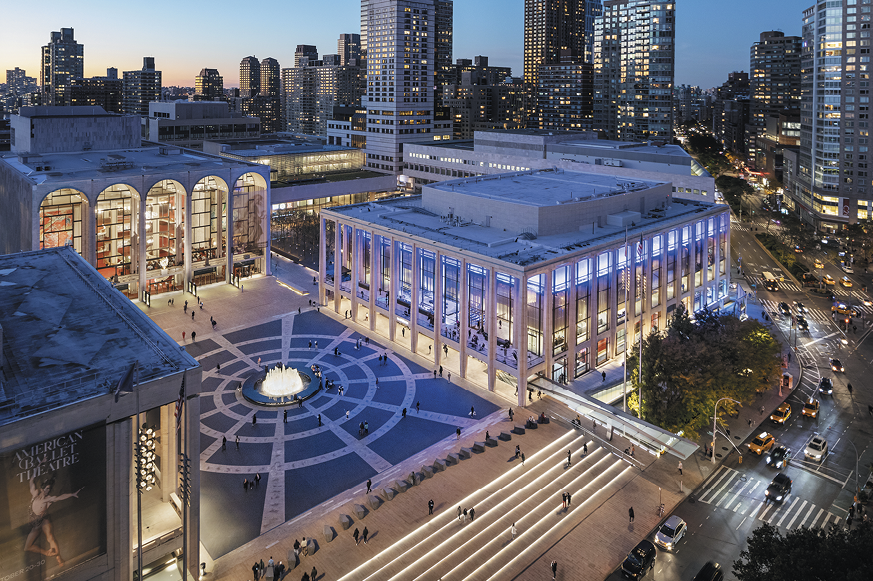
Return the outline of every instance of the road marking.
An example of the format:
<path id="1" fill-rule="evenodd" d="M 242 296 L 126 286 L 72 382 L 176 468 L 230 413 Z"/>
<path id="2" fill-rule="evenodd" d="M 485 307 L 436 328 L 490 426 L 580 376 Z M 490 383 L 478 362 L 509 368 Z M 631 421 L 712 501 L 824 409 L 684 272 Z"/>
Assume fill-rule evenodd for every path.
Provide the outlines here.
<path id="1" fill-rule="evenodd" d="M 816 525 L 815 524 L 825 511 L 824 508 L 821 508 L 814 518 L 810 523 L 810 527 L 814 527 Z M 825 517 L 825 523 L 827 518 L 828 517 Z"/>
<path id="2" fill-rule="evenodd" d="M 744 517 L 744 518 L 741 522 L 736 528 L 735 530 L 738 530 L 740 526 L 744 523 L 747 518 L 748 517 Z"/>
<path id="3" fill-rule="evenodd" d="M 729 508 L 733 502 L 737 500 L 737 498 L 749 484 L 748 480 L 736 493 L 724 506 L 724 508 Z M 729 491 L 723 500 L 724 503 L 730 495 Z"/>
<path id="4" fill-rule="evenodd" d="M 814 504 L 810 504 L 810 508 L 808 512 L 804 518 L 798 526 L 798 528 L 800 528 L 804 526 L 807 520 L 815 509 L 815 505 Z"/>
<path id="5" fill-rule="evenodd" d="M 791 505 L 787 509 L 782 517 L 777 523 L 776 526 L 782 526 L 782 523 L 785 519 L 791 512 L 794 508 L 796 504 L 799 500 L 799 498 L 795 498 Z M 804 505 L 806 502 L 804 500 Z M 790 528 L 790 524 L 789 526 L 788 528 Z"/>
<path id="6" fill-rule="evenodd" d="M 733 478 L 733 474 L 731 474 L 731 476 L 713 496 L 709 501 L 704 501 L 709 504 L 712 500 L 721 495 L 725 488 L 729 485 Z M 717 485 L 718 483 L 714 484 Z M 731 472 L 733 472 L 732 469 Z M 727 473 L 724 474 L 727 475 Z M 718 480 L 721 481 L 721 479 Z"/>
<path id="7" fill-rule="evenodd" d="M 733 510 L 734 513 L 735 511 L 735 514 L 742 505 L 742 501 L 741 501 L 737 503 Z"/>
<path id="8" fill-rule="evenodd" d="M 766 504 L 766 508 L 759 514 L 758 519 L 759 520 L 763 521 L 768 512 L 772 509 L 774 505 L 766 503 L 766 501 L 762 501 L 762 505 L 758 507 L 758 510 Z"/>
<path id="9" fill-rule="evenodd" d="M 791 530 L 794 523 L 803 511 L 804 507 L 809 503 L 805 500 L 804 500 L 794 517 L 792 518 L 786 526 L 787 529 Z"/>
<path id="10" fill-rule="evenodd" d="M 717 472 L 713 475 L 713 479 L 723 468 L 725 471 L 707 490 L 702 496 L 698 498 L 698 502 L 703 502 L 708 504 L 711 502 L 704 499 L 719 483 L 723 478 L 731 472 L 732 470 L 722 465 Z"/>

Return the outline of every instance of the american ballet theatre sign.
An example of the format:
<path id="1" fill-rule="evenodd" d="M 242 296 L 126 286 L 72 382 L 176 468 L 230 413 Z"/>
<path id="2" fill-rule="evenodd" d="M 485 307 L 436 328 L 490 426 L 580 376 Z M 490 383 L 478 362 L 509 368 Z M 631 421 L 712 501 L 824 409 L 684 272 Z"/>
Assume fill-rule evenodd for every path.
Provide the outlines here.
<path id="1" fill-rule="evenodd" d="M 87 560 L 106 552 L 106 426 L 100 425 L 81 429 L 5 453 L 0 458 L 0 581 L 50 579 Z"/>

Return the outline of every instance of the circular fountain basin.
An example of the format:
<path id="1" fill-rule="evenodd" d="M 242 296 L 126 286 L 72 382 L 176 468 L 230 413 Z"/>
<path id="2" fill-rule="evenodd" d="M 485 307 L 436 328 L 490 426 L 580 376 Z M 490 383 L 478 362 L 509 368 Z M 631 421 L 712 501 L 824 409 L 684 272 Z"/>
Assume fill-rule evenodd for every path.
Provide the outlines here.
<path id="1" fill-rule="evenodd" d="M 286 406 L 309 399 L 319 391 L 319 384 L 313 381 L 309 374 L 299 370 L 295 371 L 299 376 L 299 384 L 282 381 L 281 376 L 278 382 L 274 381 L 272 386 L 268 385 L 266 390 L 263 383 L 269 374 L 273 378 L 278 372 L 283 371 L 276 365 L 259 370 L 253 371 L 243 380 L 241 389 L 243 397 L 248 401 L 258 405 L 271 407 Z M 288 390 L 283 394 L 283 384 Z"/>

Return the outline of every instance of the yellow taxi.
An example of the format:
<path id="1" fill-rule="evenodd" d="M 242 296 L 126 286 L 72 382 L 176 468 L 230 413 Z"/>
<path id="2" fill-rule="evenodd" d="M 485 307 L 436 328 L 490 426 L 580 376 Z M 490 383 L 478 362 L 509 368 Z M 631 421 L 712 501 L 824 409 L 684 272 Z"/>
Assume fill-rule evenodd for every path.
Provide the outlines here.
<path id="1" fill-rule="evenodd" d="M 758 454 L 760 456 L 765 452 L 769 451 L 774 446 L 776 441 L 774 436 L 771 434 L 766 432 L 762 432 L 753 439 L 748 445 L 750 452 Z"/>
<path id="2" fill-rule="evenodd" d="M 840 283 L 843 287 L 847 288 L 851 288 L 853 285 L 852 281 L 846 276 L 844 276 L 840 278 Z"/>
<path id="3" fill-rule="evenodd" d="M 805 403 L 802 411 L 802 415 L 808 417 L 817 418 L 819 412 L 820 406 L 820 402 L 813 398 L 809 398 Z"/>
<path id="4" fill-rule="evenodd" d="M 790 417 L 791 413 L 791 406 L 786 402 L 784 402 L 771 414 L 770 419 L 777 423 L 784 424 L 786 420 Z"/>
<path id="5" fill-rule="evenodd" d="M 822 280 L 826 285 L 831 286 L 835 285 L 835 281 L 830 275 L 826 274 L 825 274 L 822 279 Z"/>
<path id="6" fill-rule="evenodd" d="M 824 268 L 824 265 L 820 259 L 816 258 L 815 260 L 814 258 L 814 267 L 820 269 Z"/>
<path id="7" fill-rule="evenodd" d="M 845 303 L 840 302 L 833 305 L 832 306 L 831 310 L 838 313 L 851 316 L 859 316 L 860 314 L 859 309 Z"/>

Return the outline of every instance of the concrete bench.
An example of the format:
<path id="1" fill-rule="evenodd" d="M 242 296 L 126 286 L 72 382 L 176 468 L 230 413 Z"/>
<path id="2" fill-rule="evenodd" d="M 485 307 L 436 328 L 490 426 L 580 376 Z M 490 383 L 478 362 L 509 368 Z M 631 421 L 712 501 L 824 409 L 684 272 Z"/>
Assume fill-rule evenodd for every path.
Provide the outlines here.
<path id="1" fill-rule="evenodd" d="M 511 440 L 511 436 L 510 432 L 506 432 L 504 431 L 503 433 L 502 431 L 498 437 L 499 439 L 505 441 L 509 441 Z"/>
<path id="2" fill-rule="evenodd" d="M 475 442 L 473 446 L 472 447 L 473 452 L 478 453 L 484 453 L 485 451 L 485 443 L 483 442 Z"/>
<path id="3" fill-rule="evenodd" d="M 382 491 L 382 495 L 385 499 L 389 501 L 391 500 L 396 496 L 397 492 L 393 489 L 389 487 L 388 488 L 384 488 Z"/>
<path id="4" fill-rule="evenodd" d="M 459 450 L 458 454 L 461 459 L 468 459 L 472 456 L 472 452 L 471 448 L 465 447 L 464 447 Z"/>
<path id="5" fill-rule="evenodd" d="M 485 445 L 489 447 L 497 447 L 498 445 L 498 441 L 492 438 L 489 438 L 485 440 Z"/>
<path id="6" fill-rule="evenodd" d="M 447 455 L 445 462 L 446 465 L 455 465 L 459 463 L 460 462 L 460 458 L 458 454 L 456 453 L 451 453 Z"/>
<path id="7" fill-rule="evenodd" d="M 538 418 L 537 422 L 540 424 L 548 424 L 550 423 L 550 419 L 549 416 L 545 416 Z"/>
<path id="8" fill-rule="evenodd" d="M 538 424 L 534 421 L 535 422 L 526 422 L 525 427 L 526 429 L 530 429 L 534 430 L 538 428 Z"/>
<path id="9" fill-rule="evenodd" d="M 326 542 L 331 542 L 336 536 L 335 531 L 332 526 L 328 525 L 324 525 L 323 532 Z"/>
<path id="10" fill-rule="evenodd" d="M 375 495 L 369 495 L 368 500 L 370 505 L 373 510 L 377 510 L 381 505 L 383 501 L 377 496 Z"/>
<path id="11" fill-rule="evenodd" d="M 348 530 L 352 524 L 352 520 L 351 517 L 345 514 L 341 514 L 339 517 L 339 521 L 340 525 L 343 530 Z"/>
<path id="12" fill-rule="evenodd" d="M 367 508 L 360 504 L 355 504 L 353 508 L 355 514 L 358 520 L 362 520 L 366 515 L 368 513 Z"/>
<path id="13" fill-rule="evenodd" d="M 394 489 L 399 493 L 406 492 L 411 486 L 404 480 L 397 480 L 393 485 Z"/>
<path id="14" fill-rule="evenodd" d="M 446 460 L 438 459 L 433 463 L 433 469 L 435 473 L 444 471 L 446 468 Z"/>
<path id="15" fill-rule="evenodd" d="M 524 435 L 527 429 L 523 426 L 514 426 L 511 432 L 519 435 Z"/>
<path id="16" fill-rule="evenodd" d="M 433 477 L 434 473 L 434 468 L 431 466 L 423 466 L 420 472 L 424 479 L 425 478 L 429 478 Z"/>

